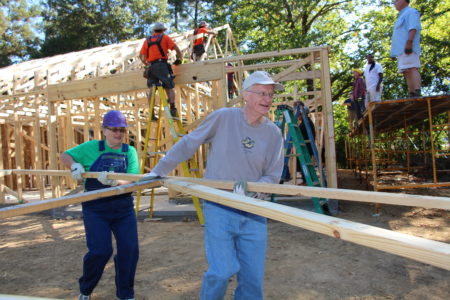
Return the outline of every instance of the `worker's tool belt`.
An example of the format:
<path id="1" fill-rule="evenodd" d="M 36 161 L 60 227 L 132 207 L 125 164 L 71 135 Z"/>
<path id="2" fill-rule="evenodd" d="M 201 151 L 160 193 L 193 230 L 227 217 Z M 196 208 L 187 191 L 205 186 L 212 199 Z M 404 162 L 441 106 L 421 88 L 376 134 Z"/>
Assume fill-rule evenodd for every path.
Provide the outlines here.
<path id="1" fill-rule="evenodd" d="M 170 75 L 172 79 L 172 81 L 175 77 L 173 74 L 173 70 L 171 65 L 168 63 L 166 59 L 159 59 L 157 60 L 151 61 L 149 65 L 145 66 L 144 72 L 143 73 L 143 77 L 147 79 L 150 77 L 152 67 L 151 66 L 158 63 L 163 63 L 167 64 L 167 65 L 169 72 Z"/>
<path id="2" fill-rule="evenodd" d="M 151 70 L 151 66 L 152 64 L 161 63 L 167 63 L 167 59 L 156 59 L 158 60 L 151 61 L 149 65 L 146 66 L 143 73 L 143 77 L 148 79 L 150 76 Z"/>
<path id="3" fill-rule="evenodd" d="M 159 63 L 163 62 L 166 63 L 167 63 L 167 59 L 156 59 L 158 60 L 151 61 L 150 64 Z"/>
<path id="4" fill-rule="evenodd" d="M 205 48 L 204 44 L 198 44 L 200 45 L 195 45 L 193 48 L 193 54 L 194 52 L 197 56 L 201 56 L 204 52 L 205 54 Z"/>
<path id="5" fill-rule="evenodd" d="M 145 66 L 143 74 L 143 77 L 147 79 L 150 77 L 151 70 L 151 66 L 150 65 L 146 65 L 148 66 Z"/>

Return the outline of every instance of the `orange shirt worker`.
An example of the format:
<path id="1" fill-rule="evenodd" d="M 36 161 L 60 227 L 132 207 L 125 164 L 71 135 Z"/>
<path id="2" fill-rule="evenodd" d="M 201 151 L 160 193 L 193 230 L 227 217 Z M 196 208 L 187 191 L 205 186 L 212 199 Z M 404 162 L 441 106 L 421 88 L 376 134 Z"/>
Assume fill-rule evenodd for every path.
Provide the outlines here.
<path id="1" fill-rule="evenodd" d="M 204 42 L 205 44 L 205 39 L 202 35 L 202 37 L 198 38 L 193 41 L 193 48 L 192 59 L 195 61 L 199 61 L 204 60 L 205 49 Z M 205 21 L 201 21 L 198 26 L 194 31 L 193 35 L 205 34 L 209 34 L 216 35 L 217 33 L 208 27 L 208 25 Z"/>
<path id="2" fill-rule="evenodd" d="M 161 84 L 165 89 L 168 96 L 169 103 L 172 116 L 176 116 L 177 114 L 174 101 L 175 98 L 173 76 L 171 67 L 168 63 L 168 51 L 172 50 L 176 51 L 177 58 L 174 63 L 176 65 L 181 64 L 182 60 L 182 54 L 179 48 L 169 36 L 164 34 L 167 29 L 163 23 L 155 23 L 153 27 L 153 34 L 146 39 L 143 44 L 139 56 L 140 60 L 147 66 L 150 68 L 148 74 L 147 85 L 150 87 Z M 149 100 L 151 96 L 151 88 L 148 98 Z"/>

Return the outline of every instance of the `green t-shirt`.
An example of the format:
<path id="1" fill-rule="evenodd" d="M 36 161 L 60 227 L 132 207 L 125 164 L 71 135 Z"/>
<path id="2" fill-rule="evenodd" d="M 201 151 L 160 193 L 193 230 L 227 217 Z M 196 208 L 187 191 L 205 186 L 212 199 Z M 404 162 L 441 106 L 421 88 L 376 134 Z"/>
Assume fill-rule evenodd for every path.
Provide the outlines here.
<path id="1" fill-rule="evenodd" d="M 91 140 L 68 150 L 64 152 L 71 156 L 75 161 L 79 163 L 88 171 L 92 165 L 102 153 L 122 153 L 122 149 L 113 149 L 108 146 L 105 141 L 105 151 L 99 151 L 99 140 Z M 139 174 L 139 166 L 137 152 L 133 146 L 129 146 L 127 154 L 128 162 L 127 173 L 135 174 Z"/>

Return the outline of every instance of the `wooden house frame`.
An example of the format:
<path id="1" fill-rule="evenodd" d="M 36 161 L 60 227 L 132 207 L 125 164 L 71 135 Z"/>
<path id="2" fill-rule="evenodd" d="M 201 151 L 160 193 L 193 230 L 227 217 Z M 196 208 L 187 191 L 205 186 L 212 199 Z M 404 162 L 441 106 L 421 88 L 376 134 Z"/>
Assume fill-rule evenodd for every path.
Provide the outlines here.
<path id="1" fill-rule="evenodd" d="M 354 169 L 362 181 L 364 176 L 367 186 L 373 187 L 374 191 L 402 189 L 427 188 L 450 187 L 450 182 L 448 178 L 450 171 L 448 167 L 439 165 L 438 160 L 445 161 L 450 154 L 449 143 L 450 131 L 449 127 L 450 111 L 450 95 L 440 95 L 416 98 L 391 100 L 369 103 L 368 109 L 346 141 L 346 153 L 348 166 Z M 444 115 L 446 122 L 437 124 L 435 118 L 440 115 Z M 439 149 L 438 145 L 442 143 L 443 138 L 447 140 L 446 147 Z M 413 140 L 416 136 L 421 136 L 422 143 L 416 144 Z M 392 180 L 393 175 L 397 175 L 396 180 Z M 420 175 L 419 179 L 416 175 Z"/>
<path id="2" fill-rule="evenodd" d="M 46 169 L 53 170 L 64 169 L 59 160 L 60 152 L 86 141 L 101 138 L 101 120 L 104 113 L 111 109 L 121 110 L 126 116 L 129 123 L 127 141 L 135 146 L 141 158 L 146 126 L 149 118 L 146 81 L 142 76 L 143 66 L 137 57 L 143 40 L 138 40 L 30 61 L 0 69 L 0 132 L 2 139 L 0 146 L 0 169 Z M 230 27 L 226 25 L 213 29 L 219 32 L 217 40 L 209 36 L 207 42 L 208 60 L 174 66 L 176 103 L 188 132 L 196 127 L 210 111 L 227 106 L 240 106 L 242 102 L 239 88 L 249 71 L 265 70 L 272 74 L 275 80 L 282 82 L 286 88 L 284 92 L 276 95 L 274 105 L 302 100 L 313 110 L 312 118 L 316 124 L 317 145 L 319 149 L 325 148 L 328 187 L 337 187 L 329 62 L 329 50 L 327 46 L 239 55 Z M 26 174 L 16 175 L 12 174 L 0 178 L 0 193 L 10 193 L 22 200 L 22 189 L 39 188 L 43 200 L 45 186 L 51 185 L 54 198 L 60 196 L 65 187 L 74 187 L 75 183 L 69 179 Z M 181 34 L 171 34 L 188 61 L 193 37 L 191 31 Z M 233 71 L 237 92 L 234 99 L 229 99 L 227 77 Z M 161 147 L 166 150 L 174 143 L 168 135 L 163 135 Z M 202 168 L 206 150 L 200 148 L 197 156 Z M 172 174 L 179 175 L 179 169 Z M 163 133 L 168 130 L 163 125 Z"/>

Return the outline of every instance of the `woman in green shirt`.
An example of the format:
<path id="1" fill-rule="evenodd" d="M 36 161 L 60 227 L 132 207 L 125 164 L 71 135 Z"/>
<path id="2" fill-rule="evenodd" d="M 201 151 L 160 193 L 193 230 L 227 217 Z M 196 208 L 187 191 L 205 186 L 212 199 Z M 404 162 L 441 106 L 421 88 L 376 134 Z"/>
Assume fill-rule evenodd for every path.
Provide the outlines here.
<path id="1" fill-rule="evenodd" d="M 91 300 L 90 296 L 100 279 L 106 264 L 113 253 L 111 232 L 115 235 L 117 252 L 114 258 L 116 274 L 116 296 L 120 299 L 134 299 L 134 278 L 139 254 L 136 215 L 133 206 L 133 198 L 131 193 L 106 197 L 82 203 L 83 216 L 86 235 L 86 242 L 88 251 L 83 260 L 83 274 L 79 280 L 80 290 L 79 300 Z M 137 153 L 135 148 L 123 142 L 127 125 L 125 117 L 120 111 L 112 110 L 104 115 L 102 127 L 105 140 L 94 140 L 83 143 L 62 153 L 61 160 L 64 165 L 71 168 L 73 178 L 79 181 L 83 180 L 82 175 L 86 170 L 93 172 L 102 172 L 98 179 L 90 178 L 85 180 L 84 184 L 86 192 L 129 183 L 129 181 L 107 179 L 107 172 L 139 174 Z"/>

